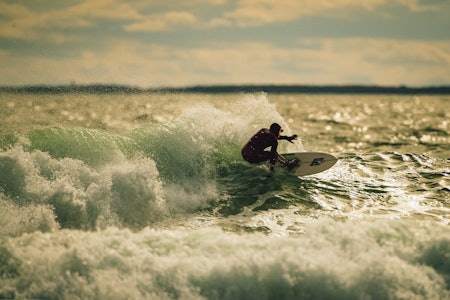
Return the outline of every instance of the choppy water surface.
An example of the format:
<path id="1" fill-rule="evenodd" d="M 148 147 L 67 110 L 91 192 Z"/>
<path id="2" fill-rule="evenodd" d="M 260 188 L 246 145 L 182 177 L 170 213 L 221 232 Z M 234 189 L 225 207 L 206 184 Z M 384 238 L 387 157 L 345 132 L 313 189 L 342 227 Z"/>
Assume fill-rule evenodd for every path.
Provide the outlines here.
<path id="1" fill-rule="evenodd" d="M 441 299 L 450 297 L 450 173 L 449 96 L 325 95 L 241 95 L 151 94 L 147 95 L 1 94 L 0 101 L 2 124 L 0 131 L 0 298 L 167 299 L 181 298 L 232 299 L 332 298 L 336 299 Z M 280 152 L 321 151 L 334 154 L 340 159 L 333 168 L 320 174 L 299 178 L 280 168 L 273 173 L 264 165 L 249 165 L 240 158 L 240 148 L 254 132 L 274 122 L 281 123 L 287 134 L 297 133 L 301 139 L 293 144 L 282 142 Z"/>

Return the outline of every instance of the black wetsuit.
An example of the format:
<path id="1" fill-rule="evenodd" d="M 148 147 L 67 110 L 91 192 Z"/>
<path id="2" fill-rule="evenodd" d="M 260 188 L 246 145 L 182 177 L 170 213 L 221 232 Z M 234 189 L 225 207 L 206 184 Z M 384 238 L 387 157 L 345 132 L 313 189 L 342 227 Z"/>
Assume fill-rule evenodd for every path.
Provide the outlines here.
<path id="1" fill-rule="evenodd" d="M 242 155 L 245 160 L 251 163 L 258 163 L 269 160 L 273 165 L 276 163 L 278 155 L 277 150 L 278 143 L 278 139 L 276 135 L 266 128 L 262 128 L 253 136 L 241 150 Z M 264 150 L 269 147 L 271 147 L 271 151 L 266 151 Z"/>

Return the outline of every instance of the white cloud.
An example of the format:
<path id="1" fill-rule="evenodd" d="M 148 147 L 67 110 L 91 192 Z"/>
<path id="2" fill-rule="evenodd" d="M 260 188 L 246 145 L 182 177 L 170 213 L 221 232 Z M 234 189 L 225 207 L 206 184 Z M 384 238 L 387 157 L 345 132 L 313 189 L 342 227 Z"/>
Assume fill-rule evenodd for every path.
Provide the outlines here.
<path id="1" fill-rule="evenodd" d="M 238 0 L 232 5 L 224 0 L 217 0 L 213 1 L 205 0 L 187 1 L 175 4 L 170 1 L 157 0 L 153 1 L 101 0 L 85 0 L 73 5 L 68 4 L 55 7 L 49 2 L 47 9 L 34 10 L 25 4 L 0 3 L 0 16 L 4 16 L 0 22 L 0 37 L 24 39 L 43 39 L 53 40 L 53 36 L 59 36 L 51 30 L 67 28 L 94 27 L 102 20 L 119 21 L 124 22 L 124 29 L 128 31 L 162 31 L 169 30 L 183 26 L 203 27 L 214 26 L 256 26 L 273 23 L 291 21 L 307 16 L 323 15 L 352 17 L 359 10 L 364 10 L 376 12 L 378 8 L 389 5 L 395 5 L 402 6 L 412 11 L 435 10 L 442 8 L 449 8 L 446 2 L 430 4 L 417 0 L 332 0 Z"/>
<path id="2" fill-rule="evenodd" d="M 122 21 L 129 24 L 123 26 L 126 31 L 164 31 L 181 26 L 192 25 L 197 21 L 197 17 L 189 10 L 195 10 L 196 6 L 202 10 L 206 4 L 215 6 L 223 4 L 223 0 L 208 1 L 204 0 L 189 1 L 175 6 L 169 1 L 140 1 L 112 0 L 84 0 L 79 3 L 55 8 L 49 5 L 48 9 L 36 11 L 25 5 L 5 3 L 0 3 L 0 16 L 4 16 L 0 22 L 0 37 L 13 38 L 28 40 L 44 39 L 51 40 L 58 35 L 51 31 L 67 28 L 73 28 L 94 27 L 100 20 Z"/>
<path id="3" fill-rule="evenodd" d="M 448 1 L 442 0 L 444 1 L 431 1 L 427 0 L 423 1 L 417 0 L 396 0 L 399 4 L 404 6 L 408 8 L 409 10 L 414 12 L 427 11 L 437 11 L 445 7 L 446 5 L 448 9 L 449 4 Z"/>
<path id="4" fill-rule="evenodd" d="M 25 7 L 21 5 L 16 4 L 0 3 L 0 37 L 13 38 L 19 38 L 24 35 L 31 36 L 33 32 L 34 20 L 34 16 L 32 12 Z"/>
<path id="5" fill-rule="evenodd" d="M 450 68 L 450 42 L 401 41 L 386 39 L 312 39 L 303 41 L 303 45 L 312 43 L 315 47 L 300 47 L 296 49 L 277 48 L 265 43 L 244 43 L 229 45 L 224 44 L 213 47 L 184 49 L 164 46 L 149 46 L 134 42 L 117 42 L 106 52 L 85 51 L 76 58 L 58 60 L 32 57 L 19 59 L 10 56 L 0 62 L 0 81 L 7 85 L 14 82 L 24 83 L 68 83 L 74 81 L 80 83 L 98 82 L 109 83 L 121 83 L 146 87 L 150 86 L 173 85 L 248 83 L 291 84 L 352 84 L 409 85 L 448 84 L 448 76 Z"/>
<path id="6" fill-rule="evenodd" d="M 143 17 L 139 17 L 137 21 L 124 27 L 128 31 L 146 31 L 150 32 L 159 31 L 163 31 L 185 25 L 190 25 L 196 23 L 197 19 L 195 16 L 188 12 L 174 12 L 170 12 L 158 14 L 151 15 Z"/>
<path id="7" fill-rule="evenodd" d="M 1 28 L 0 33 L 0 37 L 14 38 L 26 40 L 32 40 L 41 39 L 53 41 L 55 36 L 61 40 L 61 36 L 54 32 L 66 28 L 83 28 L 94 27 L 100 20 L 123 21 L 131 21 L 143 19 L 137 7 L 128 1 L 116 0 L 86 0 L 73 5 L 62 6 L 57 8 L 50 6 L 46 9 L 35 11 L 25 5 L 0 3 L 0 15 L 5 16 L 0 23 Z"/>
<path id="8" fill-rule="evenodd" d="M 362 10 L 374 12 L 379 8 L 389 5 L 397 5 L 402 6 L 411 11 L 415 11 L 438 10 L 440 6 L 438 4 L 432 5 L 424 5 L 418 0 L 336 0 L 332 1 L 326 0 L 280 0 L 276 1 L 268 0 L 238 0 L 235 9 L 225 13 L 223 17 L 212 20 L 211 24 L 217 26 L 227 26 L 236 25 L 241 27 L 254 26 L 258 26 L 271 23 L 292 21 L 307 16 L 327 15 L 328 16 L 338 16 L 343 15 L 350 18 L 355 11 Z"/>
<path id="9" fill-rule="evenodd" d="M 358 7 L 366 9 L 372 9 L 376 6 L 384 3 L 384 0 L 370 0 L 366 1 L 344 0 L 329 1 L 325 0 L 281 0 L 277 1 L 265 0 L 239 0 L 235 9 L 226 13 L 222 19 L 213 20 L 216 24 L 235 24 L 241 27 L 256 26 L 278 22 L 283 22 L 295 20 L 305 16 L 309 16 L 319 14 L 323 14 L 331 12 L 336 13 L 336 10 L 352 7 Z"/>
<path id="10" fill-rule="evenodd" d="M 341 83 L 346 84 L 361 78 L 361 83 L 388 85 L 394 85 L 405 84 L 409 85 L 442 84 L 448 82 L 447 75 L 450 69 L 450 42 L 442 41 L 429 42 L 409 40 L 352 38 L 347 39 L 327 39 L 321 41 L 322 49 L 315 54 L 321 66 L 318 76 L 331 79 L 335 77 Z"/>
<path id="11" fill-rule="evenodd" d="M 16 4 L 12 2 L 0 2 L 0 40 L 7 43 L 12 39 L 32 40 L 37 47 L 26 57 L 24 49 L 19 49 L 22 56 L 16 56 L 13 50 L 1 50 L 0 55 L 0 80 L 1 84 L 34 83 L 103 82 L 148 85 L 178 85 L 228 83 L 288 83 L 337 84 L 357 83 L 422 85 L 427 84 L 448 84 L 450 68 L 450 48 L 448 39 L 427 41 L 378 38 L 312 38 L 290 43 L 290 49 L 270 43 L 273 37 L 262 38 L 257 42 L 247 35 L 245 43 L 227 34 L 236 29 L 227 30 L 226 43 L 221 36 L 212 36 L 212 32 L 222 32 L 213 27 L 237 27 L 256 26 L 291 21 L 307 16 L 356 17 L 360 11 L 371 11 L 375 14 L 391 13 L 387 8 L 402 8 L 413 12 L 442 8 L 438 15 L 442 23 L 449 8 L 448 1 L 427 2 L 418 0 L 334 0 L 237 0 L 233 2 L 201 0 L 179 2 L 156 0 L 152 1 L 100 0 L 83 0 L 72 6 L 61 1 L 57 6 L 48 4 L 48 9 Z M 144 35 L 133 32 L 169 32 L 174 39 L 186 33 L 176 47 L 157 43 L 149 33 L 145 39 L 139 40 Z M 197 48 L 183 44 L 182 40 L 190 40 L 192 45 L 204 31 L 209 38 Z M 108 36 L 113 31 L 104 24 L 116 24 L 120 31 Z M 70 57 L 64 50 L 69 46 L 64 43 L 70 40 Z M 181 28 L 191 28 L 191 31 L 176 32 Z M 53 49 L 46 54 L 36 49 Z M 15 49 L 12 43 L 5 49 Z M 106 34 L 98 38 L 102 31 Z M 90 29 L 97 35 L 91 35 Z M 194 39 L 189 39 L 192 32 Z"/>

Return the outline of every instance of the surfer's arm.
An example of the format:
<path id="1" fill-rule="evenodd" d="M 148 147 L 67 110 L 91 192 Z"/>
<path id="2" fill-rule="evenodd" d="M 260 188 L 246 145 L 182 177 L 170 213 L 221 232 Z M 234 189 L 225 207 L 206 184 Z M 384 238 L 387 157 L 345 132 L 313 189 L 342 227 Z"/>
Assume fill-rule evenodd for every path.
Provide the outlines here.
<path id="1" fill-rule="evenodd" d="M 279 155 L 278 156 L 277 149 L 278 143 L 275 139 L 274 142 L 271 148 L 271 155 L 270 164 L 273 166 L 275 166 L 276 163 Z"/>
<path id="2" fill-rule="evenodd" d="M 286 140 L 292 143 L 292 140 L 296 140 L 298 136 L 295 134 L 291 136 L 281 136 L 277 139 L 282 140 Z"/>

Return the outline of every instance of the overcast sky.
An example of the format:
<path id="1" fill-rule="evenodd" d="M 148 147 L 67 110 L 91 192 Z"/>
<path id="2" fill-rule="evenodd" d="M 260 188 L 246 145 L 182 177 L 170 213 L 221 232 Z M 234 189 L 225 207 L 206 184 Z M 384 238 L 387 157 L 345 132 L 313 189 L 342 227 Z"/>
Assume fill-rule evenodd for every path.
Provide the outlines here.
<path id="1" fill-rule="evenodd" d="M 145 87 L 221 84 L 360 84 L 425 86 L 426 85 L 450 85 L 450 0 L 188 0 L 184 1 L 166 0 L 0 0 L 0 85 L 114 83 Z"/>

